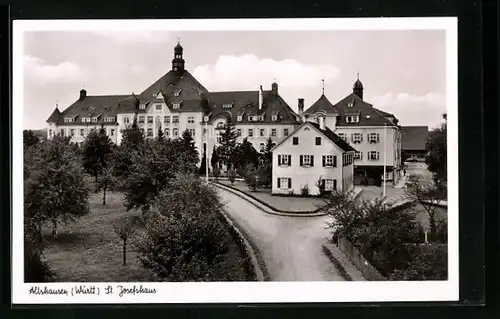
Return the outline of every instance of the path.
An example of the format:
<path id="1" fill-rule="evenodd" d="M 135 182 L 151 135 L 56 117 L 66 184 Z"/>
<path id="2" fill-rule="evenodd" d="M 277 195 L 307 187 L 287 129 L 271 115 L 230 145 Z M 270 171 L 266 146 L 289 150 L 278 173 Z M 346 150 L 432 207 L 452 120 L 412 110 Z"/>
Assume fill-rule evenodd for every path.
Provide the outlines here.
<path id="1" fill-rule="evenodd" d="M 264 212 L 247 201 L 228 191 L 217 189 L 226 205 L 226 211 L 243 231 L 247 234 L 259 250 L 265 263 L 270 276 L 273 281 L 340 281 L 344 280 L 333 265 L 322 251 L 322 245 L 330 234 L 325 228 L 328 217 L 324 216 L 318 217 L 292 217 L 271 215 Z"/>

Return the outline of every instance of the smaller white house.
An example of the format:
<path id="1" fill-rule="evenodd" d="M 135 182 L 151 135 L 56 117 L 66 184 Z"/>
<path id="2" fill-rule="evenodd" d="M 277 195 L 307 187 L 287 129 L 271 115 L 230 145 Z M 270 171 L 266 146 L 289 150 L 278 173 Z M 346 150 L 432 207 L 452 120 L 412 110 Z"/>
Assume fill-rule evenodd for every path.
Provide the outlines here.
<path id="1" fill-rule="evenodd" d="M 353 188 L 354 164 L 354 154 L 356 150 L 325 125 L 323 116 L 318 123 L 307 121 L 302 124 L 290 135 L 275 146 L 272 151 L 273 155 L 273 173 L 272 194 L 290 194 L 301 195 L 301 189 L 307 185 L 310 196 L 319 194 L 318 182 L 320 178 L 326 190 L 344 190 L 348 191 Z"/>

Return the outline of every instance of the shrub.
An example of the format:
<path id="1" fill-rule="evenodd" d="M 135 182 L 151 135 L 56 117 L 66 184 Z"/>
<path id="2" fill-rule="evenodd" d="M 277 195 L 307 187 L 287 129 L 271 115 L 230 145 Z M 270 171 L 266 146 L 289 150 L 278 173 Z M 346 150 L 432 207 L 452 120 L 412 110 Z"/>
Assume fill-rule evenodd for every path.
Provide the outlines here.
<path id="1" fill-rule="evenodd" d="M 259 181 L 259 177 L 258 172 L 256 168 L 252 166 L 250 166 L 247 171 L 245 175 L 245 181 L 250 189 L 250 190 L 254 192 L 258 189 L 260 185 Z"/>
<path id="2" fill-rule="evenodd" d="M 234 183 L 236 178 L 236 174 L 235 170 L 232 169 L 228 171 L 228 178 L 232 185 Z"/>
<path id="3" fill-rule="evenodd" d="M 412 245 L 408 247 L 410 257 L 407 262 L 404 268 L 395 270 L 390 276 L 391 280 L 447 280 L 447 261 L 447 245 Z"/>
<path id="4" fill-rule="evenodd" d="M 222 205 L 216 192 L 212 187 L 201 182 L 198 177 L 182 175 L 177 177 L 170 187 L 161 192 L 152 205 L 154 213 L 150 218 L 146 229 L 146 235 L 139 245 L 140 260 L 145 267 L 152 270 L 160 279 L 168 281 L 199 281 L 224 280 L 224 274 L 216 272 L 228 251 L 229 241 L 225 227 L 220 218 L 220 210 Z"/>
<path id="5" fill-rule="evenodd" d="M 316 186 L 318 189 L 318 194 L 320 197 L 324 197 L 328 194 L 327 193 L 325 186 L 324 181 L 321 176 L 317 179 Z"/>
<path id="6" fill-rule="evenodd" d="M 290 190 L 288 194 L 288 195 L 293 196 L 294 194 L 294 190 Z"/>
<path id="7" fill-rule="evenodd" d="M 309 195 L 309 188 L 307 184 L 302 187 L 301 188 L 301 196 L 306 197 Z"/>

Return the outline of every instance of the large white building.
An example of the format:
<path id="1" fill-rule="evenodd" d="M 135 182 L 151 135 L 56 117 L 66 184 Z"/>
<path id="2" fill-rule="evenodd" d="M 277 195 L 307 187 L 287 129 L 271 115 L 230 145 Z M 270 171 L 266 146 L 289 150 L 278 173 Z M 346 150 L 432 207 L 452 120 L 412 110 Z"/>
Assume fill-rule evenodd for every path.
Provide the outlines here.
<path id="1" fill-rule="evenodd" d="M 335 104 L 331 103 L 324 94 L 305 111 L 303 99 L 299 103 L 299 113 L 304 121 L 311 120 L 319 123 L 320 119 L 324 119 L 325 125 L 357 150 L 354 160 L 355 180 L 356 184 L 366 183 L 371 184 L 378 184 L 382 178 L 384 163 L 386 167 L 386 179 L 396 183 L 401 176 L 401 129 L 395 116 L 378 109 L 371 104 L 363 100 L 363 86 L 358 77 L 353 87 L 353 92 Z"/>
<path id="2" fill-rule="evenodd" d="M 273 150 L 273 173 L 272 194 L 291 194 L 300 195 L 302 187 L 308 187 L 310 196 L 319 194 L 319 179 L 327 191 L 336 190 L 350 191 L 353 187 L 354 169 L 354 154 L 356 150 L 325 125 L 324 118 L 320 118 L 319 123 L 306 121 L 300 126 L 288 137 L 277 144 Z"/>
<path id="3" fill-rule="evenodd" d="M 275 144 L 291 134 L 300 123 L 300 118 L 278 94 L 278 83 L 273 83 L 270 90 L 263 90 L 261 85 L 259 90 L 250 91 L 210 92 L 186 70 L 182 46 L 178 43 L 174 49 L 174 54 L 171 70 L 139 94 L 96 96 L 87 94 L 86 90 L 82 89 L 77 100 L 62 112 L 57 107 L 47 120 L 48 127 L 47 132 L 49 139 L 57 134 L 71 136 L 73 142 L 82 142 L 91 129 L 97 129 L 103 124 L 113 142 L 120 144 L 122 137 L 122 131 L 137 118 L 140 127 L 144 132 L 146 137 L 156 137 L 158 129 L 162 129 L 167 137 L 178 138 L 184 130 L 189 130 L 194 139 L 201 158 L 206 150 L 210 161 L 213 145 L 220 143 L 220 134 L 229 117 L 236 126 L 240 142 L 246 137 L 258 151 L 270 137 Z"/>

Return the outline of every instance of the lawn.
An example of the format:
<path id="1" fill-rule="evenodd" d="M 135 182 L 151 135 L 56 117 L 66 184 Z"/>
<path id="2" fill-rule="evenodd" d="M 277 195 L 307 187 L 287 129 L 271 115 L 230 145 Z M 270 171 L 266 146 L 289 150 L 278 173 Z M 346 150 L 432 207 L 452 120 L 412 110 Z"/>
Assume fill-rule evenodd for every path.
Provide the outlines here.
<path id="1" fill-rule="evenodd" d="M 232 184 L 226 180 L 219 180 L 218 182 L 224 185 L 230 186 L 245 193 L 246 194 L 255 198 L 267 204 L 276 210 L 287 212 L 311 212 L 317 210 L 319 205 L 325 204 L 323 200 L 319 198 L 309 197 L 299 197 L 283 196 L 271 195 L 271 188 L 263 188 L 259 189 L 255 192 L 251 191 L 245 182 L 241 181 L 236 181 Z"/>
<path id="2" fill-rule="evenodd" d="M 55 240 L 51 238 L 51 230 L 48 226 L 42 231 L 47 242 L 44 254 L 51 268 L 55 272 L 58 282 L 136 282 L 155 281 L 153 274 L 142 266 L 138 258 L 138 254 L 132 240 L 127 246 L 127 265 L 123 266 L 122 242 L 114 232 L 113 225 L 120 217 L 138 213 L 126 211 L 122 203 L 122 194 L 117 192 L 109 192 L 107 198 L 107 205 L 102 205 L 102 193 L 92 194 L 90 200 L 91 214 L 73 223 L 59 226 L 59 236 Z M 235 241 L 233 240 L 226 258 L 220 266 L 230 276 L 232 281 L 247 280 L 248 275 L 244 265 L 242 255 Z M 143 233 L 145 229 L 138 229 L 137 238 Z"/>

